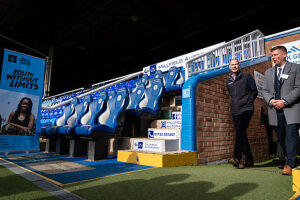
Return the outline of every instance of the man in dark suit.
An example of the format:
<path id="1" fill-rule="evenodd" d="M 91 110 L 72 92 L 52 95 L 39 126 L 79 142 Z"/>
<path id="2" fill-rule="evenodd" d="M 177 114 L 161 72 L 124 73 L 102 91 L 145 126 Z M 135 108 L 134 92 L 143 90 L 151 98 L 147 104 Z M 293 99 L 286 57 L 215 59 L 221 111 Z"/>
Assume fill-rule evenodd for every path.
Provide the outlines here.
<path id="1" fill-rule="evenodd" d="M 272 59 L 275 65 L 275 66 L 267 70 L 265 73 L 263 88 L 263 96 L 269 106 L 268 111 L 269 125 L 275 126 L 275 130 L 279 141 L 284 151 L 286 151 L 287 158 L 282 173 L 284 175 L 292 175 L 292 168 L 294 168 L 296 163 L 296 157 L 299 134 L 298 131 L 298 125 L 300 122 L 300 66 L 296 64 L 288 62 L 286 59 L 287 55 L 287 49 L 283 46 L 276 46 L 271 49 Z"/>

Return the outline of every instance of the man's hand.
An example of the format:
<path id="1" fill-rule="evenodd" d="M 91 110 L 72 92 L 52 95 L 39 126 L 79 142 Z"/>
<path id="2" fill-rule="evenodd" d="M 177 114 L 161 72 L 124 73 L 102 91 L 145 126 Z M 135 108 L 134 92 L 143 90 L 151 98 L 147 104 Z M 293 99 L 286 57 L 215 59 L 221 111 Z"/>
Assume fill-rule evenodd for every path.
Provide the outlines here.
<path id="1" fill-rule="evenodd" d="M 271 106 L 272 105 L 277 109 L 283 109 L 285 107 L 284 100 L 274 100 L 274 99 L 270 101 Z"/>

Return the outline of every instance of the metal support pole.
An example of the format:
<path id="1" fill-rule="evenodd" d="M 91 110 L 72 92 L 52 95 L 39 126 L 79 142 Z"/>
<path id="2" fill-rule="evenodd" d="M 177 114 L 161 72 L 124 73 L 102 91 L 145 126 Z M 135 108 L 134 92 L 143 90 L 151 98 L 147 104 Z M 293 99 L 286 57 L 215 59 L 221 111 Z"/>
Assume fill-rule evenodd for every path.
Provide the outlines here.
<path id="1" fill-rule="evenodd" d="M 52 44 L 49 49 L 49 56 L 46 57 L 46 68 L 45 72 L 44 87 L 44 98 L 49 97 L 50 93 L 51 76 L 52 67 L 53 61 L 53 57 L 54 47 Z"/>

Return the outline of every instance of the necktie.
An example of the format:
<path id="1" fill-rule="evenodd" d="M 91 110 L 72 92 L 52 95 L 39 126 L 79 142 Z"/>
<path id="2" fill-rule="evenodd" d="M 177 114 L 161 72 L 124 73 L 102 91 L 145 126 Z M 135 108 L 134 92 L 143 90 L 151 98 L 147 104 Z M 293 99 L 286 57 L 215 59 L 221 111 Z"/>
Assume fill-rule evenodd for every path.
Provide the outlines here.
<path id="1" fill-rule="evenodd" d="M 279 81 L 280 79 L 282 68 L 278 67 L 277 70 L 278 68 L 278 72 L 277 77 Z"/>

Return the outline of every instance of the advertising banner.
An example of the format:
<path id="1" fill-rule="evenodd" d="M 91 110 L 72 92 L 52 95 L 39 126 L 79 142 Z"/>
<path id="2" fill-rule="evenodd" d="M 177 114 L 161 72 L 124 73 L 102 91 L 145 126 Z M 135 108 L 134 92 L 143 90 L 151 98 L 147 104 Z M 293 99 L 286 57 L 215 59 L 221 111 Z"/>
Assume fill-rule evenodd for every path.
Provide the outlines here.
<path id="1" fill-rule="evenodd" d="M 148 138 L 153 139 L 179 139 L 180 137 L 180 129 L 175 129 L 177 128 L 171 129 L 153 129 L 149 128 L 148 131 Z"/>
<path id="2" fill-rule="evenodd" d="M 264 79 L 264 75 L 256 71 L 254 71 L 254 78 L 257 88 L 258 92 L 258 96 L 256 97 L 260 98 L 263 98 L 262 93 L 263 83 Z"/>
<path id="3" fill-rule="evenodd" d="M 286 47 L 288 52 L 287 56 L 287 60 L 290 62 L 298 64 L 300 64 L 300 40 L 299 40 L 297 41 L 296 41 L 288 43 L 282 44 L 282 45 Z"/>
<path id="4" fill-rule="evenodd" d="M 35 127 L 40 125 L 40 112 L 37 112 L 41 109 L 43 90 L 45 63 L 44 59 L 35 57 L 10 50 L 4 49 L 0 87 L 0 97 L 1 101 L 0 108 L 0 115 L 1 121 L 0 128 L 0 152 L 39 150 L 39 135 L 35 135 Z"/>
<path id="5" fill-rule="evenodd" d="M 154 73 L 158 70 L 162 70 L 160 71 L 165 72 L 169 70 L 172 66 L 176 66 L 178 68 L 182 68 L 184 71 L 187 62 L 192 59 L 205 53 L 222 45 L 226 43 L 224 42 L 213 45 L 206 48 L 194 51 L 177 57 L 161 62 L 148 66 L 143 68 L 143 73 L 149 75 L 156 74 Z"/>

